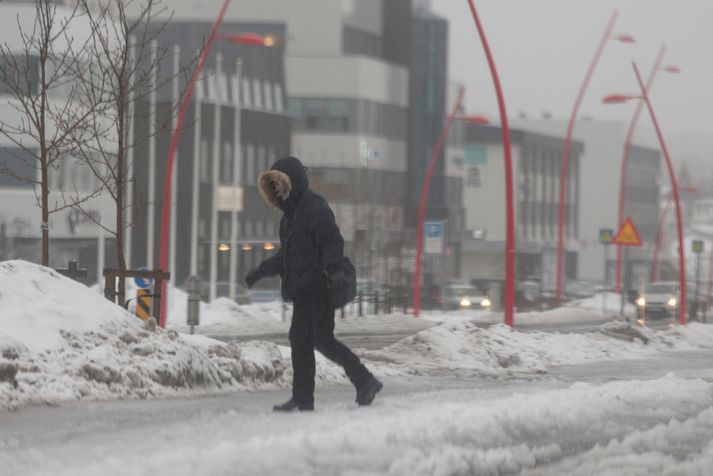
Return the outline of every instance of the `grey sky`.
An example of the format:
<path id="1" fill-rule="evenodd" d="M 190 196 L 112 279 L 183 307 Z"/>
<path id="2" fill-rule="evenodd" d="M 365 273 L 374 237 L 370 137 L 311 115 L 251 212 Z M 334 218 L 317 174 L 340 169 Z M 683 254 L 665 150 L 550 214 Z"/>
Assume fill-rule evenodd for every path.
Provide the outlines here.
<path id="1" fill-rule="evenodd" d="M 505 90 L 508 112 L 513 116 L 522 111 L 533 117 L 539 117 L 543 111 L 550 111 L 555 118 L 568 118 L 579 87 L 612 11 L 616 8 L 620 14 L 614 31 L 634 35 L 638 43 L 630 45 L 612 41 L 608 43 L 579 114 L 601 119 L 630 120 L 634 105 L 602 105 L 601 98 L 606 94 L 616 92 L 637 92 L 631 62 L 635 59 L 646 76 L 661 44 L 665 43 L 668 48 L 664 63 L 674 63 L 682 68 L 683 75 L 659 74 L 651 96 L 665 134 L 674 142 L 672 153 L 681 152 L 685 137 L 694 137 L 696 154 L 710 156 L 706 136 L 713 136 L 713 3 L 709 0 L 475 0 L 488 36 Z M 495 115 L 497 111 L 491 79 L 466 0 L 432 0 L 433 10 L 450 20 L 450 54 L 449 63 L 451 78 L 466 83 L 469 112 L 484 112 Z M 645 127 L 651 123 L 646 118 L 641 124 Z M 692 130 L 706 133 L 695 135 Z"/>

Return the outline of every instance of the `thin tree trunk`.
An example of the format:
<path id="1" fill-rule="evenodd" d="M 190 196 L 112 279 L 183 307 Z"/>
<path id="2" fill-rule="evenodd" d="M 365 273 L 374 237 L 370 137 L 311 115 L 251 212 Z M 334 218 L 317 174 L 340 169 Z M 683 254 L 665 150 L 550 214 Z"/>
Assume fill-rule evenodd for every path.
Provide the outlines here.
<path id="1" fill-rule="evenodd" d="M 48 174 L 48 168 L 46 164 L 46 159 L 44 159 L 41 164 L 41 173 L 42 177 L 41 182 L 41 208 L 42 222 L 41 226 L 42 236 L 42 266 L 49 266 L 49 197 Z M 41 154 L 45 154 L 44 150 Z"/>

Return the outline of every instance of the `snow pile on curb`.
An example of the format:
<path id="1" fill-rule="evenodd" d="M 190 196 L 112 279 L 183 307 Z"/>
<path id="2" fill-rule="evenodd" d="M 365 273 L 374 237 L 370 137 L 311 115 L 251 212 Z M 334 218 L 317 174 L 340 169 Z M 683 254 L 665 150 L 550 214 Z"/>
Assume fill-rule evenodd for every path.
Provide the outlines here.
<path id="1" fill-rule="evenodd" d="M 244 344 L 226 344 L 199 336 L 180 335 L 174 331 L 150 330 L 142 322 L 81 284 L 66 278 L 47 268 L 21 261 L 0 262 L 0 406 L 9 408 L 26 403 L 48 403 L 71 399 L 140 398 L 174 394 L 180 391 L 214 391 L 222 389 L 252 388 L 270 383 L 282 383 L 285 364 L 277 345 L 264 342 L 252 342 Z"/>
<path id="2" fill-rule="evenodd" d="M 637 357 L 651 354 L 661 349 L 659 345 L 645 345 L 642 341 L 626 342 L 597 333 L 581 334 L 562 334 L 539 332 L 519 332 L 501 324 L 483 328 L 478 327 L 475 322 L 461 322 L 445 323 L 418 333 L 381 350 L 362 351 L 364 357 L 383 366 L 390 366 L 406 374 L 447 375 L 463 376 L 468 375 L 505 376 L 526 373 L 545 373 L 548 366 Z"/>

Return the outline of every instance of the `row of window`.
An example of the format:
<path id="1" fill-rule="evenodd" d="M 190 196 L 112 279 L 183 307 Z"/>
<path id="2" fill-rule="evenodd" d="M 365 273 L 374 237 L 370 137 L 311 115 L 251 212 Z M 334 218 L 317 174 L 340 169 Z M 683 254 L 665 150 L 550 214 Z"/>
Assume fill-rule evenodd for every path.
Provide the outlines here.
<path id="1" fill-rule="evenodd" d="M 278 235 L 278 223 L 274 220 L 259 220 L 241 219 L 238 228 L 238 234 L 240 239 L 275 239 Z M 232 218 L 229 213 L 223 212 L 219 213 L 218 236 L 219 240 L 228 241 L 231 237 L 231 230 Z M 201 240 L 210 240 L 210 235 L 209 222 L 208 218 L 200 218 L 198 224 L 198 235 Z"/>
<path id="2" fill-rule="evenodd" d="M 262 110 L 270 112 L 281 113 L 285 112 L 284 90 L 281 84 L 260 79 L 243 77 L 239 84 L 237 75 L 223 73 L 219 76 L 212 72 L 198 83 L 196 92 L 201 99 L 214 100 L 219 96 L 222 102 L 235 102 L 238 97 L 242 108 Z"/>
<path id="3" fill-rule="evenodd" d="M 240 158 L 235 156 L 232 142 L 224 142 L 222 146 L 222 152 L 220 157 L 219 184 L 224 185 L 229 185 L 233 183 L 234 165 L 235 161 L 240 160 L 242 167 L 241 172 L 241 185 L 256 185 L 258 176 L 275 162 L 278 156 L 277 152 L 273 147 L 260 144 L 243 144 Z M 211 168 L 213 161 L 211 141 L 204 139 L 201 143 L 200 165 L 199 170 L 201 183 L 212 183 Z"/>
<path id="4" fill-rule="evenodd" d="M 407 140 L 407 128 L 408 114 L 406 109 L 402 107 L 363 100 L 339 98 L 292 98 L 288 99 L 288 111 L 293 120 L 294 130 L 303 131 L 335 132 L 368 135 L 403 141 Z"/>

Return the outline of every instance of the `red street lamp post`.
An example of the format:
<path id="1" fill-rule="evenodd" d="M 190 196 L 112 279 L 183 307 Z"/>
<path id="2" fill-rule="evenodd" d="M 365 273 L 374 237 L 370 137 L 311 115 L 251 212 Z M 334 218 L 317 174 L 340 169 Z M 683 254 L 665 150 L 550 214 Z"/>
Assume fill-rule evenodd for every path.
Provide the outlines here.
<path id="1" fill-rule="evenodd" d="M 679 251 L 679 284 L 680 292 L 679 315 L 679 324 L 686 324 L 686 282 L 685 259 L 685 251 L 679 190 L 671 159 L 657 119 L 650 101 L 646 87 L 642 79 L 636 63 L 632 63 L 636 78 L 641 91 L 641 95 L 633 95 L 615 94 L 607 96 L 602 100 L 606 104 L 614 104 L 626 102 L 632 100 L 641 99 L 646 105 L 653 123 L 666 163 L 672 186 L 672 194 L 675 205 L 677 224 L 678 241 Z"/>
<path id="2" fill-rule="evenodd" d="M 631 121 L 626 137 L 624 145 L 621 163 L 619 195 L 617 224 L 619 229 L 621 227 L 624 219 L 624 206 L 626 194 L 626 183 L 628 167 L 628 159 L 632 140 L 641 113 L 644 105 L 643 101 L 639 101 Z M 680 69 L 676 66 L 671 65 L 663 67 L 661 65 L 666 50 L 666 46 L 662 46 L 659 51 L 652 69 L 647 79 L 646 85 L 646 89 L 650 92 L 658 71 L 663 71 L 671 73 L 680 73 Z M 621 276 L 622 250 L 622 246 L 617 246 L 616 262 L 615 269 L 615 288 L 617 293 L 621 293 Z M 656 275 L 652 268 L 652 276 Z"/>
<path id="3" fill-rule="evenodd" d="M 162 207 L 160 262 L 160 268 L 166 271 L 168 264 L 168 249 L 170 218 L 170 205 L 172 177 L 176 151 L 185 118 L 196 84 L 213 44 L 216 40 L 229 41 L 237 44 L 270 46 L 272 41 L 253 33 L 246 33 L 234 35 L 221 35 L 217 34 L 230 1 L 224 0 L 223 4 L 206 43 L 198 58 L 198 62 L 193 72 L 185 92 L 179 109 L 175 127 L 172 133 L 168 156 L 164 185 Z M 164 303 L 161 307 L 160 327 L 165 327 L 167 300 L 167 284 L 165 279 L 162 284 L 161 294 Z"/>
<path id="4" fill-rule="evenodd" d="M 488 120 L 482 116 L 458 116 L 457 113 L 462 103 L 465 91 L 462 86 L 458 89 L 458 94 L 452 110 L 443 126 L 432 152 L 432 155 L 425 174 L 420 197 L 417 226 L 416 247 L 416 256 L 414 268 L 413 288 L 412 297 L 412 304 L 414 316 L 418 317 L 420 313 L 421 299 L 421 288 L 420 283 L 422 264 L 423 240 L 423 230 L 430 186 L 435 167 L 442 152 L 452 123 L 456 120 L 464 120 L 471 123 L 482 124 L 487 124 Z"/>
<path id="5" fill-rule="evenodd" d="M 664 237 L 663 228 L 672 204 L 670 196 L 659 218 L 655 239 L 652 260 L 650 279 L 652 281 L 657 281 L 658 279 L 659 252 L 663 244 Z"/>
<path id="6" fill-rule="evenodd" d="M 586 91 L 608 40 L 613 40 L 625 43 L 635 43 L 634 37 L 626 34 L 611 34 L 619 12 L 614 10 L 596 50 L 592 61 L 587 71 L 583 82 L 578 93 L 568 124 L 564 142 L 561 166 L 559 198 L 558 217 L 557 267 L 556 274 L 556 296 L 558 302 L 562 302 L 564 281 L 563 277 L 564 247 L 564 221 L 568 166 L 572 135 L 577 115 Z"/>
<path id="7" fill-rule="evenodd" d="M 504 316 L 504 321 L 507 326 L 513 327 L 514 323 L 515 266 L 515 234 L 512 165 L 510 134 L 504 96 L 492 53 L 483 27 L 479 17 L 473 0 L 468 0 L 471 12 L 484 50 L 487 58 L 498 101 L 505 161 L 506 232 L 505 255 L 506 266 L 505 273 Z"/>

